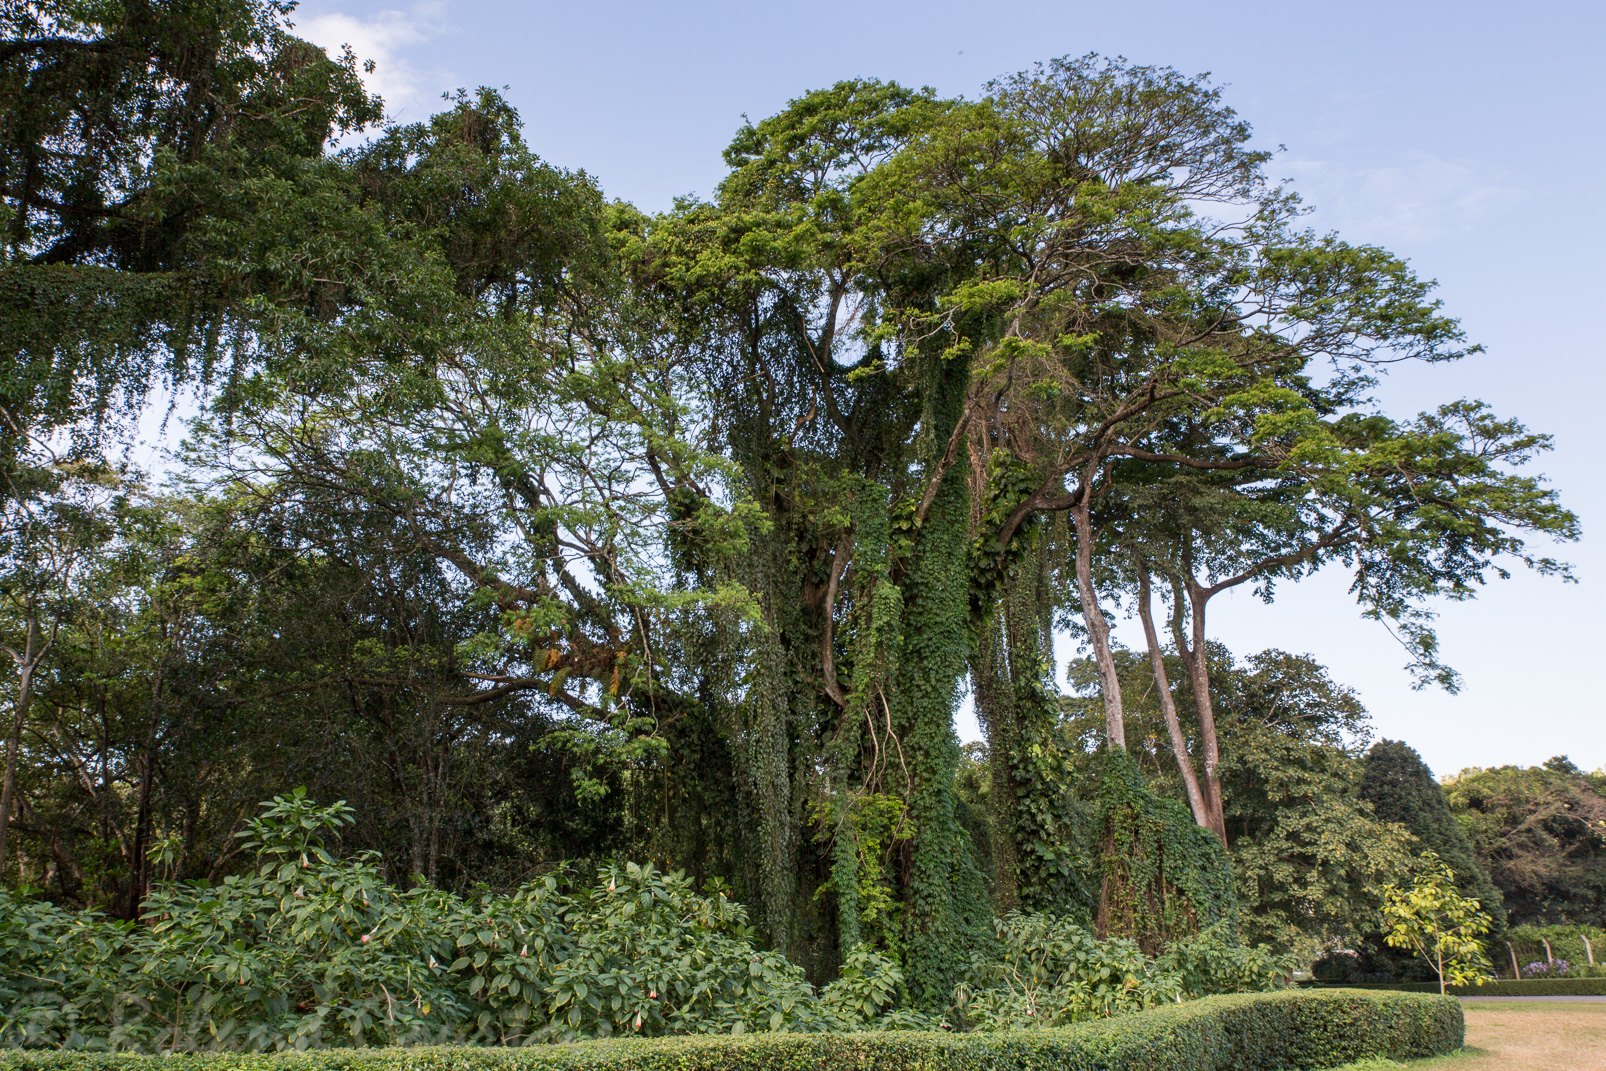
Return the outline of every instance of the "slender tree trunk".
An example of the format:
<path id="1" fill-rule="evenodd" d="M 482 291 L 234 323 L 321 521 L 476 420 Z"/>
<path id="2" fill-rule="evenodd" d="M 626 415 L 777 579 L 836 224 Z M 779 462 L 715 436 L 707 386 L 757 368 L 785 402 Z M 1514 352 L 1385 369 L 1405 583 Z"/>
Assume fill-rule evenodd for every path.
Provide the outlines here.
<path id="1" fill-rule="evenodd" d="M 14 803 L 16 776 L 19 762 L 20 744 L 31 694 L 31 681 L 34 665 L 30 662 L 19 667 L 19 684 L 15 704 L 15 714 L 8 736 L 3 783 L 0 787 L 0 877 L 4 874 L 9 826 Z"/>
<path id="2" fill-rule="evenodd" d="M 1126 749 L 1122 692 L 1110 643 L 1110 628 L 1100 608 L 1091 575 L 1094 535 L 1091 519 L 1090 505 L 1085 494 L 1081 503 L 1070 510 L 1076 529 L 1075 569 L 1082 611 L 1093 645 L 1095 661 L 1098 670 L 1106 719 L 1107 745 Z"/>
<path id="3" fill-rule="evenodd" d="M 1209 811 L 1195 771 L 1180 722 L 1152 616 L 1150 574 L 1147 562 L 1138 556 L 1135 560 L 1139 584 L 1138 607 L 1146 641 L 1149 660 L 1155 681 L 1157 692 L 1179 770 L 1183 779 L 1191 809 L 1198 825 L 1213 829 Z"/>
<path id="4" fill-rule="evenodd" d="M 19 675 L 18 689 L 14 703 L 14 718 L 8 734 L 3 778 L 0 782 L 0 876 L 4 875 L 9 828 L 16 795 L 16 778 L 20 757 L 21 740 L 31 699 L 33 675 L 38 665 L 53 644 L 55 637 L 54 627 L 48 640 L 41 638 L 36 604 L 30 601 L 27 605 L 25 641 L 21 653 L 8 649 L 17 666 Z"/>
<path id="5" fill-rule="evenodd" d="M 1219 776 L 1219 742 L 1211 697 L 1205 625 L 1209 593 L 1195 582 L 1189 573 L 1187 581 L 1194 653 L 1190 661 L 1195 702 L 1201 735 L 1201 748 L 1205 764 L 1201 784 L 1210 827 L 1217 835 L 1224 847 L 1228 846 Z"/>
<path id="6" fill-rule="evenodd" d="M 152 685 L 152 699 L 149 720 L 142 749 L 141 770 L 132 853 L 129 861 L 131 870 L 125 905 L 125 918 L 136 921 L 139 917 L 147 883 L 148 861 L 146 857 L 151 833 L 154 786 L 157 762 L 156 749 L 163 702 L 165 667 L 158 665 Z"/>

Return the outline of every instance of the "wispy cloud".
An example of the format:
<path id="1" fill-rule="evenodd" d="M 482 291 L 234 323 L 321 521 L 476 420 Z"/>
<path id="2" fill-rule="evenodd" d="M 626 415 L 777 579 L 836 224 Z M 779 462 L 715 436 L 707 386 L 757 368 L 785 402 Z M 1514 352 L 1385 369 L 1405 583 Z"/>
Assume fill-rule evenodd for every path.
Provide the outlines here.
<path id="1" fill-rule="evenodd" d="M 450 72 L 418 62 L 421 49 L 448 31 L 444 3 L 434 0 L 421 0 L 406 10 L 385 9 L 361 17 L 320 5 L 304 7 L 295 32 L 335 55 L 348 44 L 361 62 L 372 61 L 375 69 L 363 76 L 368 88 L 383 98 L 387 117 L 404 120 L 421 118 L 439 92 L 452 84 Z"/>
<path id="2" fill-rule="evenodd" d="M 1478 223 L 1503 207 L 1519 202 L 1525 195 L 1521 188 L 1464 162 L 1443 159 L 1424 152 L 1413 152 L 1399 165 L 1356 169 L 1321 161 L 1281 160 L 1279 169 L 1295 180 L 1295 187 L 1314 209 L 1312 223 L 1320 229 L 1332 228 L 1353 239 L 1386 243 L 1393 241 L 1429 241 L 1473 229 Z"/>

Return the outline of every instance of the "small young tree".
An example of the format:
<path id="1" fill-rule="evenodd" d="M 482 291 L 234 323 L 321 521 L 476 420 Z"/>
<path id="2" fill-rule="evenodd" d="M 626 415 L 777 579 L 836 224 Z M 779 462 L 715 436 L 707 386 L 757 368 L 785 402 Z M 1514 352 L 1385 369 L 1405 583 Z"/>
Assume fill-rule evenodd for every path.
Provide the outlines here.
<path id="1" fill-rule="evenodd" d="M 1456 889 L 1454 872 L 1431 850 L 1421 855 L 1421 867 L 1410 889 L 1391 886 L 1384 888 L 1384 918 L 1390 928 L 1384 940 L 1392 947 L 1407 948 L 1426 959 L 1438 977 L 1442 994 L 1447 984 L 1482 985 L 1493 971 L 1478 938 L 1488 932 L 1492 923 L 1477 899 L 1464 896 Z"/>

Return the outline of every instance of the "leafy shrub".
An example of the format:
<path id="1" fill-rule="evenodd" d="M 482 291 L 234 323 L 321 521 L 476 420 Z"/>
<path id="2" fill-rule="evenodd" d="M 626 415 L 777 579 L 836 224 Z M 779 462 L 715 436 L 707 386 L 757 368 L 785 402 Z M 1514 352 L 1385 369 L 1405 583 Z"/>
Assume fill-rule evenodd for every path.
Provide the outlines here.
<path id="1" fill-rule="evenodd" d="M 1462 1044 L 1465 1023 L 1457 1000 L 1430 994 L 1296 991 L 1267 994 L 1224 996 L 1159 1007 L 1141 1014 L 1058 1029 L 958 1034 L 933 1032 L 865 1033 L 783 1033 L 595 1041 L 517 1051 L 490 1048 L 329 1050 L 301 1055 L 197 1055 L 155 1058 L 76 1052 L 0 1051 L 0 1071 L 672 1071 L 817 1071 L 826 1067 L 866 1071 L 1134 1071 L 1224 1071 L 1248 1068 L 1328 1068 L 1371 1057 L 1406 1059 L 1452 1052 Z"/>
<path id="2" fill-rule="evenodd" d="M 1286 985 L 1294 966 L 1292 957 L 1277 955 L 1265 946 L 1250 947 L 1244 944 L 1228 923 L 1222 921 L 1193 936 L 1173 943 L 1158 960 L 1158 968 L 1180 977 L 1184 997 L 1191 998 L 1215 994 L 1268 992 Z"/>
<path id="3" fill-rule="evenodd" d="M 1284 984 L 1292 965 L 1263 948 L 1246 948 L 1224 922 L 1174 944 L 1159 959 L 1146 958 L 1135 942 L 1120 938 L 1100 941 L 1074 922 L 1046 914 L 1011 913 L 995 921 L 996 947 L 973 956 L 955 993 L 954 1010 L 961 1026 L 978 1030 L 1055 1026 L 1138 1011 L 1164 1003 L 1213 994 L 1270 991 Z"/>
<path id="4" fill-rule="evenodd" d="M 838 979 L 817 992 L 783 955 L 753 947 L 743 908 L 715 888 L 699 895 L 684 877 L 633 864 L 605 868 L 589 887 L 560 872 L 507 894 L 464 898 L 425 887 L 402 891 L 382 881 L 376 855 L 337 859 L 325 839 L 352 819 L 344 804 L 322 807 L 298 793 L 272 800 L 247 828 L 257 867 L 219 883 L 155 887 L 138 926 L 0 891 L 0 1046 L 59 1047 L 145 1052 L 250 1051 L 450 1042 L 503 1046 L 617 1036 L 931 1028 L 931 1018 L 894 1007 L 904 981 L 893 961 L 862 944 L 848 952 Z M 1027 1025 L 1051 1026 L 1129 1013 L 1202 993 L 1264 990 L 1275 986 L 1287 967 L 1262 950 L 1243 948 L 1222 925 L 1188 938 L 1154 961 L 1129 940 L 1096 941 L 1085 929 L 1053 916 L 1013 914 L 997 921 L 997 946 L 972 958 L 955 998 L 958 1024 L 988 1031 Z"/>
<path id="5" fill-rule="evenodd" d="M 743 908 L 717 890 L 699 896 L 684 877 L 633 864 L 603 869 L 595 886 L 574 890 L 567 875 L 553 875 L 510 894 L 463 898 L 425 887 L 402 892 L 382 880 L 373 855 L 343 861 L 332 856 L 323 838 L 351 819 L 343 804 L 322 808 L 299 793 L 274 799 L 248 827 L 258 869 L 218 884 L 158 887 L 149 898 L 142 926 L 62 909 L 0 889 L 0 1046 L 53 1046 L 158 1052 L 210 1049 L 262 1050 L 456 1041 L 503 1045 L 591 1037 L 769 1030 L 840 1030 L 916 1024 L 912 1015 L 884 1016 L 903 980 L 892 962 L 866 949 L 852 953 L 842 977 L 819 994 L 784 956 L 752 947 Z"/>
<path id="6" fill-rule="evenodd" d="M 997 944 L 989 953 L 975 953 L 955 991 L 954 1005 L 964 1027 L 980 1030 L 1056 1026 L 1144 1009 L 1182 999 L 1182 985 L 1176 974 L 1158 969 L 1130 939 L 1100 940 L 1074 922 L 1050 915 L 1013 912 L 995 920 Z"/>

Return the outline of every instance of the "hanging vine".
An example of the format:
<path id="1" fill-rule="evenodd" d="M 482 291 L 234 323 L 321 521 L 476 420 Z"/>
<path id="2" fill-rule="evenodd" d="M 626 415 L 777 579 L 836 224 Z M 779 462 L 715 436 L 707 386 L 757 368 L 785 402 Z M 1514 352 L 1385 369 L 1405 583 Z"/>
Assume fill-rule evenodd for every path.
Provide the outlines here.
<path id="1" fill-rule="evenodd" d="M 1154 795 L 1144 784 L 1136 763 L 1124 749 L 1106 749 L 1099 773 L 1097 830 L 1102 881 L 1096 924 L 1098 936 L 1128 936 L 1153 955 L 1174 941 L 1235 916 L 1236 904 L 1229 859 L 1218 839 L 1195 823 L 1186 806 L 1175 800 Z"/>

